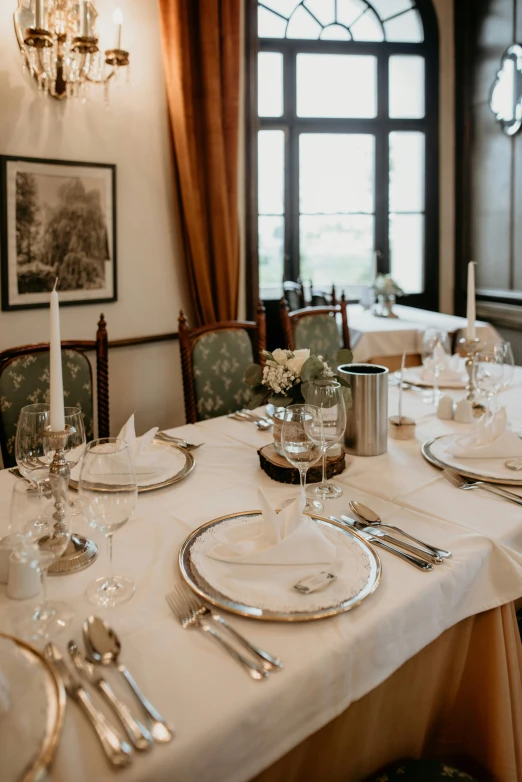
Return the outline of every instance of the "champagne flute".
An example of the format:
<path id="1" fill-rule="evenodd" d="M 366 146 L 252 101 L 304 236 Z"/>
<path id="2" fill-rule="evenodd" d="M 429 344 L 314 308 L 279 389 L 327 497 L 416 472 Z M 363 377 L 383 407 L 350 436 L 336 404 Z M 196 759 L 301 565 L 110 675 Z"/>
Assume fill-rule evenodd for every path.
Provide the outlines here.
<path id="1" fill-rule="evenodd" d="M 504 376 L 504 366 L 501 355 L 492 350 L 479 352 L 475 356 L 475 378 L 477 387 L 486 395 L 486 415 L 491 414 L 491 401 L 495 395 L 503 388 Z"/>
<path id="2" fill-rule="evenodd" d="M 441 371 L 448 366 L 451 349 L 449 337 L 447 333 L 433 328 L 429 328 L 424 332 L 422 348 L 422 361 L 424 366 L 433 372 L 434 379 L 433 386 L 433 392 L 431 402 L 437 405 L 441 395 L 439 389 L 439 379 Z"/>
<path id="3" fill-rule="evenodd" d="M 54 525 L 38 516 L 38 500 L 18 481 L 13 487 L 11 506 L 11 528 L 17 531 L 17 543 L 12 555 L 16 560 L 37 570 L 40 576 L 41 592 L 37 606 L 24 606 L 17 610 L 14 622 L 16 632 L 22 637 L 30 641 L 45 641 L 64 629 L 69 625 L 73 617 L 73 611 L 65 602 L 48 600 L 46 592 L 46 576 L 48 568 L 63 554 L 70 540 L 71 535 L 66 520 L 61 521 L 58 525 Z M 39 524 L 34 523 L 38 518 Z"/>
<path id="4" fill-rule="evenodd" d="M 493 347 L 493 352 L 500 357 L 504 368 L 502 390 L 506 390 L 512 382 L 515 374 L 515 363 L 511 342 L 503 340 Z"/>
<path id="5" fill-rule="evenodd" d="M 90 525 L 101 530 L 107 538 L 111 572 L 110 576 L 100 578 L 88 587 L 86 595 L 90 602 L 103 607 L 113 607 L 131 598 L 135 590 L 135 585 L 129 578 L 113 574 L 113 534 L 126 523 L 132 514 L 137 504 L 137 484 L 127 442 L 123 439 L 111 438 L 101 438 L 88 444 L 82 463 L 79 482 L 79 492 L 84 501 L 83 513 Z"/>
<path id="6" fill-rule="evenodd" d="M 328 481 L 326 470 L 328 449 L 339 442 L 344 435 L 346 427 L 346 409 L 342 387 L 338 381 L 330 378 L 325 378 L 310 382 L 306 394 L 306 402 L 320 408 L 321 414 L 318 428 L 315 427 L 315 420 L 310 428 L 311 437 L 316 439 L 322 450 L 322 481 L 307 490 L 307 496 L 313 499 L 333 499 L 342 496 L 342 490 L 339 486 Z"/>
<path id="7" fill-rule="evenodd" d="M 32 404 L 22 408 L 18 421 L 15 444 L 15 455 L 18 467 L 22 476 L 38 485 L 39 512 L 34 521 L 35 526 L 44 529 L 46 524 L 43 514 L 42 501 L 43 485 L 49 476 L 50 466 L 53 456 L 50 440 L 45 434 L 45 430 L 50 426 L 50 409 L 48 404 Z"/>
<path id="8" fill-rule="evenodd" d="M 306 493 L 306 475 L 308 468 L 317 462 L 321 455 L 321 446 L 317 439 L 312 438 L 311 430 L 317 431 L 321 426 L 321 412 L 319 408 L 308 404 L 294 405 L 285 408 L 281 439 L 282 449 L 287 460 L 299 470 L 301 493 Z M 322 504 L 316 500 L 307 501 L 304 510 L 308 512 L 315 511 L 319 512 L 323 510 Z"/>

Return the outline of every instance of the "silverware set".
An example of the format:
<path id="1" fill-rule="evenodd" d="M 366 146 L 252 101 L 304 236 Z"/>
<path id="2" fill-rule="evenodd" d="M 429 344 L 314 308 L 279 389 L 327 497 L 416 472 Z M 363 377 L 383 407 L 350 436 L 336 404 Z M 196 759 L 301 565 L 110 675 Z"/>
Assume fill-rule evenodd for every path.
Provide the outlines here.
<path id="1" fill-rule="evenodd" d="M 214 639 L 251 678 L 257 681 L 262 681 L 268 678 L 270 674 L 283 669 L 283 663 L 265 651 L 253 645 L 224 619 L 219 613 L 205 604 L 183 586 L 178 586 L 170 593 L 165 596 L 168 604 L 174 616 L 184 629 L 197 629 Z M 251 657 L 246 657 L 230 642 L 231 637 L 249 653 Z M 219 632 L 222 628 L 226 633 Z"/>
<path id="2" fill-rule="evenodd" d="M 143 694 L 125 665 L 119 659 L 121 644 L 115 632 L 101 619 L 91 616 L 83 623 L 83 633 L 86 655 L 81 652 L 75 641 L 71 640 L 68 645 L 68 650 L 75 672 L 71 671 L 55 643 L 48 643 L 45 649 L 45 655 L 62 680 L 68 696 L 78 704 L 93 727 L 109 762 L 115 767 L 124 767 L 131 762 L 133 749 L 141 752 L 149 750 L 155 743 L 168 743 L 174 736 L 174 731 Z M 143 722 L 134 716 L 129 707 L 118 698 L 110 683 L 101 673 L 103 667 L 111 668 L 120 673 L 127 683 L 146 716 Z M 100 695 L 119 721 L 117 729 L 95 704 L 84 682 Z M 123 730 L 125 739 L 121 734 Z"/>
<path id="3" fill-rule="evenodd" d="M 391 553 L 424 572 L 433 570 L 433 565 L 439 565 L 451 556 L 451 552 L 443 549 L 438 548 L 411 535 L 397 526 L 387 524 L 371 509 L 359 502 L 350 501 L 349 506 L 356 519 L 341 514 L 340 519 L 330 515 L 331 520 L 339 522 L 351 527 L 368 542 Z M 389 534 L 388 529 L 398 533 L 399 537 Z M 407 542 L 411 540 L 414 544 Z"/>
<path id="4" fill-rule="evenodd" d="M 254 423 L 259 430 L 264 431 L 268 430 L 273 427 L 273 422 L 269 417 L 261 416 L 247 409 L 242 409 L 228 414 L 228 418 L 235 420 Z"/>
<path id="5" fill-rule="evenodd" d="M 170 435 L 165 432 L 158 432 L 153 439 L 157 440 L 175 445 L 185 450 L 189 451 L 197 449 L 205 443 L 194 444 L 182 438 L 180 438 Z"/>
<path id="6" fill-rule="evenodd" d="M 457 471 L 447 468 L 442 471 L 442 475 L 455 487 L 464 491 L 481 490 L 497 496 L 505 500 L 518 505 L 522 505 L 522 496 L 516 494 L 500 486 L 491 484 L 480 480 L 471 480 L 463 477 Z"/>

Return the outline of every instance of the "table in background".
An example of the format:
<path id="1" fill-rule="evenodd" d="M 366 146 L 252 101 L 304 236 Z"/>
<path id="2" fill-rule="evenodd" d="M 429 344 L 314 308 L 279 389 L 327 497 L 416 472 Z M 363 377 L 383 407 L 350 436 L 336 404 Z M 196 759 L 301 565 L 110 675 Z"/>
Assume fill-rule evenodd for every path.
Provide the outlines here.
<path id="1" fill-rule="evenodd" d="M 438 753 L 447 759 L 460 747 L 502 782 L 522 780 L 522 655 L 511 604 L 522 592 L 522 514 L 519 507 L 486 495 L 459 492 L 420 456 L 420 442 L 438 434 L 462 430 L 462 425 L 438 420 L 419 392 L 405 392 L 404 412 L 418 420 L 417 441 L 390 441 L 388 453 L 372 458 L 347 457 L 347 470 L 336 479 L 343 485 L 344 497 L 326 503 L 325 515 L 346 513 L 351 498 L 373 507 L 386 520 L 454 552 L 452 560 L 426 574 L 383 552 L 383 575 L 378 591 L 353 611 L 324 621 L 289 625 L 232 618 L 252 641 L 284 659 L 285 670 L 261 684 L 253 682 L 202 634 L 183 630 L 172 618 L 163 596 L 180 582 L 176 556 L 187 534 L 211 518 L 257 507 L 257 489 L 260 485 L 276 508 L 297 489 L 273 482 L 260 470 L 257 450 L 272 438 L 248 423 L 222 418 L 174 429 L 180 436 L 207 443 L 195 452 L 196 470 L 177 486 L 140 496 L 135 517 L 115 535 L 114 556 L 116 569 L 137 581 L 135 598 L 115 610 L 100 612 L 117 629 L 122 641 L 122 657 L 149 698 L 178 729 L 174 742 L 136 757 L 120 779 L 130 782 L 243 782 L 260 774 L 261 781 L 357 782 L 383 764 L 406 754 Z M 74 705 L 70 705 L 50 782 L 109 782 L 114 778 L 87 723 Z M 69 638 L 81 639 L 81 621 L 93 610 L 84 597 L 86 585 L 109 569 L 101 535 L 74 518 L 72 527 L 97 539 L 102 553 L 91 569 L 64 578 L 49 579 L 49 596 L 65 598 L 77 612 L 71 630 L 56 639 L 63 652 Z M 511 418 L 521 420 L 522 369 L 517 369 L 513 386 L 504 395 Z M 0 534 L 8 516 L 12 475 L 0 472 Z M 0 586 L 0 625 L 4 628 L 16 605 Z M 395 410 L 397 389 L 390 388 L 390 413 Z"/>
<path id="2" fill-rule="evenodd" d="M 403 351 L 410 357 L 408 364 L 418 363 L 417 359 L 422 347 L 422 333 L 428 328 L 439 328 L 451 335 L 456 334 L 458 338 L 466 327 L 467 321 L 463 318 L 401 305 L 397 305 L 393 308 L 399 318 L 383 318 L 373 315 L 370 310 L 364 310 L 360 304 L 348 305 L 348 321 L 352 349 L 356 361 L 378 363 L 382 358 L 392 371 L 399 368 Z M 494 343 L 499 341 L 500 337 L 495 328 L 487 323 L 477 320 L 477 335 L 483 342 Z"/>

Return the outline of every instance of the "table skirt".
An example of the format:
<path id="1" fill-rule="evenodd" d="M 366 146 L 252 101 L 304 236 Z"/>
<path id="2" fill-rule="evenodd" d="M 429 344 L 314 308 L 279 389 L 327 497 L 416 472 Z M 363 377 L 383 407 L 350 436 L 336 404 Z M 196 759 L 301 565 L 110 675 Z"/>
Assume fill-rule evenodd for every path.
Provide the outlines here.
<path id="1" fill-rule="evenodd" d="M 406 663 L 383 683 L 255 778 L 253 782 L 357 782 L 393 761 L 405 757 L 441 758 L 487 782 L 522 782 L 522 647 L 513 604 L 508 604 L 466 619 L 448 630 Z"/>

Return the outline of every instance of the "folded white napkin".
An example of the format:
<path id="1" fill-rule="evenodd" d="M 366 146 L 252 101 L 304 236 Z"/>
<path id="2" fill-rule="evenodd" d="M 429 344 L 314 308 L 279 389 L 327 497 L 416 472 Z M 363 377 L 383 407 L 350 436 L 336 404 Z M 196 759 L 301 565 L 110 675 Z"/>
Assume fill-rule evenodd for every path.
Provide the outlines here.
<path id="1" fill-rule="evenodd" d="M 491 416 L 483 415 L 478 421 L 471 434 L 461 436 L 455 439 L 454 444 L 447 449 L 449 453 L 460 458 L 495 458 L 504 459 L 522 456 L 522 440 L 513 432 L 506 429 L 507 423 L 506 409 L 503 407 Z"/>
<path id="2" fill-rule="evenodd" d="M 262 511 L 262 515 L 256 528 L 256 534 L 252 537 L 244 537 L 245 533 L 241 526 L 235 527 L 227 533 L 219 543 L 207 552 L 207 556 L 221 561 L 245 564 L 268 565 L 292 565 L 331 564 L 336 556 L 335 546 L 324 536 L 318 525 L 309 518 L 302 515 L 306 500 L 303 493 L 287 508 L 278 514 L 272 509 L 263 492 L 259 489 L 258 496 Z"/>
<path id="3" fill-rule="evenodd" d="M 463 380 L 464 376 L 464 372 L 461 366 L 461 358 L 458 354 L 448 357 L 441 345 L 437 344 L 434 350 L 434 357 L 426 359 L 420 374 L 421 379 L 426 382 L 433 384 L 434 380 L 434 369 L 435 363 L 443 367 L 439 374 L 439 383 L 457 382 Z"/>
<path id="4" fill-rule="evenodd" d="M 135 472 L 137 478 L 150 476 L 156 474 L 161 456 L 157 451 L 153 452 L 149 447 L 158 430 L 158 426 L 153 428 L 140 437 L 136 437 L 135 428 L 134 413 L 120 431 L 118 438 L 126 441 L 129 447 L 130 456 Z"/>

